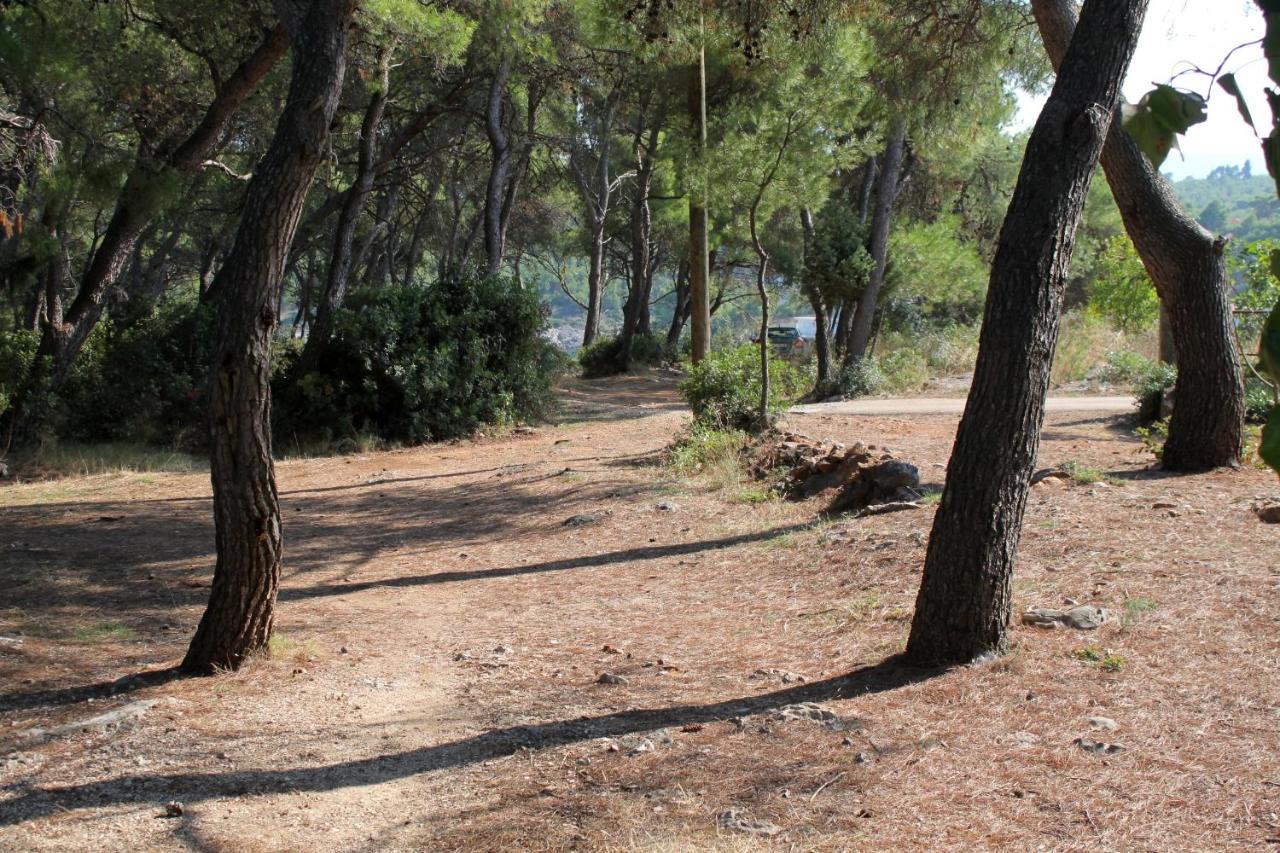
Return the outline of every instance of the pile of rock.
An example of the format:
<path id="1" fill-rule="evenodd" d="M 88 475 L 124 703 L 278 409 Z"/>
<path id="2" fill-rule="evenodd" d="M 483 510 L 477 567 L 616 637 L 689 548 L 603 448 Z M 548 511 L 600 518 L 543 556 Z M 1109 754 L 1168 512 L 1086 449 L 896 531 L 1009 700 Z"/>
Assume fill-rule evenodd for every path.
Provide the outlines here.
<path id="1" fill-rule="evenodd" d="M 773 475 L 781 468 L 785 473 L 778 486 L 783 495 L 794 500 L 806 500 L 836 489 L 827 512 L 856 512 L 883 505 L 912 505 L 921 498 L 919 472 L 916 466 L 897 458 L 887 449 L 857 442 L 850 446 L 837 442 L 814 439 L 801 433 L 785 432 L 761 445 L 751 466 L 752 474 L 762 479 Z"/>

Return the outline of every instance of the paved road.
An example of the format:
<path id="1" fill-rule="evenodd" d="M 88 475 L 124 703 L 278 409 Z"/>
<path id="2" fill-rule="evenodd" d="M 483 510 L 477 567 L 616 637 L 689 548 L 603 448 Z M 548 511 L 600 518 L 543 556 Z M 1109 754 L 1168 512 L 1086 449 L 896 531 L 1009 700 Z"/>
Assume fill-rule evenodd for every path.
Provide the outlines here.
<path id="1" fill-rule="evenodd" d="M 890 399 L 869 399 L 801 405 L 793 407 L 788 411 L 798 414 L 862 415 L 962 414 L 966 398 L 894 398 Z M 1125 413 L 1134 411 L 1133 397 L 1128 396 L 1060 396 L 1048 398 L 1046 408 L 1050 412 L 1110 413 Z"/>

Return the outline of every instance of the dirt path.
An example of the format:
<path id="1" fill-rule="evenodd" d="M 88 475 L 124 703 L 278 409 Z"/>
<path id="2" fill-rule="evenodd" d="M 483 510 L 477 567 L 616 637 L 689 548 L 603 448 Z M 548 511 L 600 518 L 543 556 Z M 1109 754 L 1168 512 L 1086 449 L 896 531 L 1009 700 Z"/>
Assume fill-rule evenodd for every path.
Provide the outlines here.
<path id="1" fill-rule="evenodd" d="M 872 398 L 795 406 L 791 409 L 791 413 L 813 415 L 881 415 L 902 416 L 932 414 L 962 414 L 966 401 L 964 397 L 915 397 L 882 399 Z M 1133 396 L 1051 396 L 1046 401 L 1046 411 L 1054 413 L 1096 413 L 1125 414 L 1134 411 Z"/>
<path id="2" fill-rule="evenodd" d="M 898 669 L 932 509 L 840 523 L 814 523 L 820 506 L 763 500 L 754 485 L 677 479 L 655 460 L 687 417 L 663 378 L 579 384 L 568 390 L 566 422 L 494 439 L 343 458 L 287 461 L 279 466 L 288 551 L 275 649 L 236 675 L 178 680 L 170 675 L 201 612 L 213 559 L 205 475 L 119 475 L 4 488 L 0 499 L 0 850 L 746 849 L 951 848 L 1257 848 L 1280 832 L 1280 763 L 1274 740 L 1280 721 L 1280 534 L 1248 511 L 1252 499 L 1277 491 L 1273 476 L 1255 469 L 1170 479 L 1148 470 L 1149 457 L 1113 417 L 1050 414 L 1041 462 L 1077 461 L 1112 473 L 1110 483 L 1037 487 L 1031 500 L 1014 607 L 1078 598 L 1105 605 L 1123 618 L 1091 635 L 1016 629 L 1016 653 L 995 665 L 942 674 Z M 812 433 L 891 446 L 940 484 L 955 416 L 853 417 L 795 414 L 793 423 Z M 778 718 L 780 708 L 815 701 L 838 719 L 815 722 Z M 1077 736 L 1124 745 L 1113 758 L 1084 753 Z M 103 731 L 84 721 L 121 708 L 137 715 Z M 1095 647 L 1121 661 L 1110 673 L 1080 650 Z M 1089 716 L 1114 718 L 1116 732 L 1091 730 Z M 597 684 L 605 671 L 627 682 Z"/>

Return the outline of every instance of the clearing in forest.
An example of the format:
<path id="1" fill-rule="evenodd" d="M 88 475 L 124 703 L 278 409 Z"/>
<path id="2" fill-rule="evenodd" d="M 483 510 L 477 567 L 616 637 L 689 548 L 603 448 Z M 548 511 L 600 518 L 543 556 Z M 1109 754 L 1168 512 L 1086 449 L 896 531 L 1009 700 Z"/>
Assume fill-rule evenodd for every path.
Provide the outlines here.
<path id="1" fill-rule="evenodd" d="M 203 608 L 214 557 L 207 474 L 120 474 L 6 487 L 0 500 L 0 848 L 181 850 L 930 848 L 1257 849 L 1280 838 L 1280 569 L 1280 526 L 1260 524 L 1250 505 L 1275 491 L 1274 474 L 1257 469 L 1166 477 L 1116 414 L 1049 412 L 1039 465 L 1075 464 L 1076 476 L 1033 487 L 1015 583 L 1015 610 L 1074 601 L 1107 607 L 1114 619 L 1096 631 L 1015 627 L 1013 654 L 994 663 L 940 672 L 896 667 L 908 628 L 934 506 L 856 520 L 819 521 L 820 504 L 772 500 L 751 482 L 674 475 L 660 457 L 688 416 L 662 377 L 575 383 L 562 422 L 495 438 L 346 457 L 284 461 L 279 467 L 287 552 L 273 652 L 235 673 L 207 679 L 170 678 Z M 789 424 L 814 436 L 886 446 L 919 466 L 926 485 L 941 486 L 956 415 L 856 416 L 791 414 Z"/>

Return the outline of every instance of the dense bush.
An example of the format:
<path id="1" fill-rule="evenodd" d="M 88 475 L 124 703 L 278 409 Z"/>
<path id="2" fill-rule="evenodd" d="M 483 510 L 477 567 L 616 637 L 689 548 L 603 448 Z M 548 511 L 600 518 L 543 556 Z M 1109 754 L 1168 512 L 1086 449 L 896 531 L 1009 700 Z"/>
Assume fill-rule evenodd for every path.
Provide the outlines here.
<path id="1" fill-rule="evenodd" d="M 9 408 L 12 396 L 17 392 L 38 346 L 38 336 L 35 332 L 18 329 L 0 329 L 0 415 L 4 414 Z"/>
<path id="2" fill-rule="evenodd" d="M 690 366 L 686 377 L 679 385 L 680 392 L 693 410 L 696 419 L 706 426 L 716 429 L 749 430 L 757 426 L 761 386 L 759 346 L 747 344 L 731 349 L 715 351 L 698 363 Z M 769 412 L 777 412 L 807 391 L 808 377 L 795 364 L 770 356 L 770 387 Z"/>
<path id="3" fill-rule="evenodd" d="M 300 377 L 287 367 L 284 381 L 277 382 L 276 427 L 282 440 L 329 441 L 372 434 L 391 442 L 419 442 L 468 435 L 481 425 L 508 423 L 538 414 L 551 399 L 551 382 L 563 363 L 561 353 L 542 336 L 546 318 L 536 294 L 505 278 L 457 278 L 442 280 L 428 287 L 395 286 L 352 294 L 336 319 L 334 336 L 320 358 L 316 369 Z"/>
<path id="4" fill-rule="evenodd" d="M 886 383 L 886 378 L 881 368 L 879 360 L 875 355 L 868 355 L 857 362 L 843 366 L 835 378 L 833 393 L 846 398 L 853 398 L 873 395 L 882 390 Z"/>
<path id="5" fill-rule="evenodd" d="M 629 363 L 623 363 L 622 345 L 623 341 L 621 335 L 599 339 L 579 351 L 577 358 L 585 378 L 597 378 L 625 372 L 635 366 L 655 366 L 671 359 L 667 351 L 664 338 L 650 333 L 634 335 Z"/>
<path id="6" fill-rule="evenodd" d="M 1273 405 L 1273 393 L 1271 387 L 1254 377 L 1250 376 L 1246 381 L 1245 392 L 1246 417 L 1251 423 L 1265 423 Z"/>
<path id="7" fill-rule="evenodd" d="M 202 305 L 192 296 L 167 301 L 126 327 L 110 323 L 101 325 L 81 355 L 61 392 L 55 428 L 59 437 L 80 440 L 111 440 L 197 449 L 204 446 L 206 435 L 207 380 L 211 356 L 213 313 L 211 307 Z"/>

